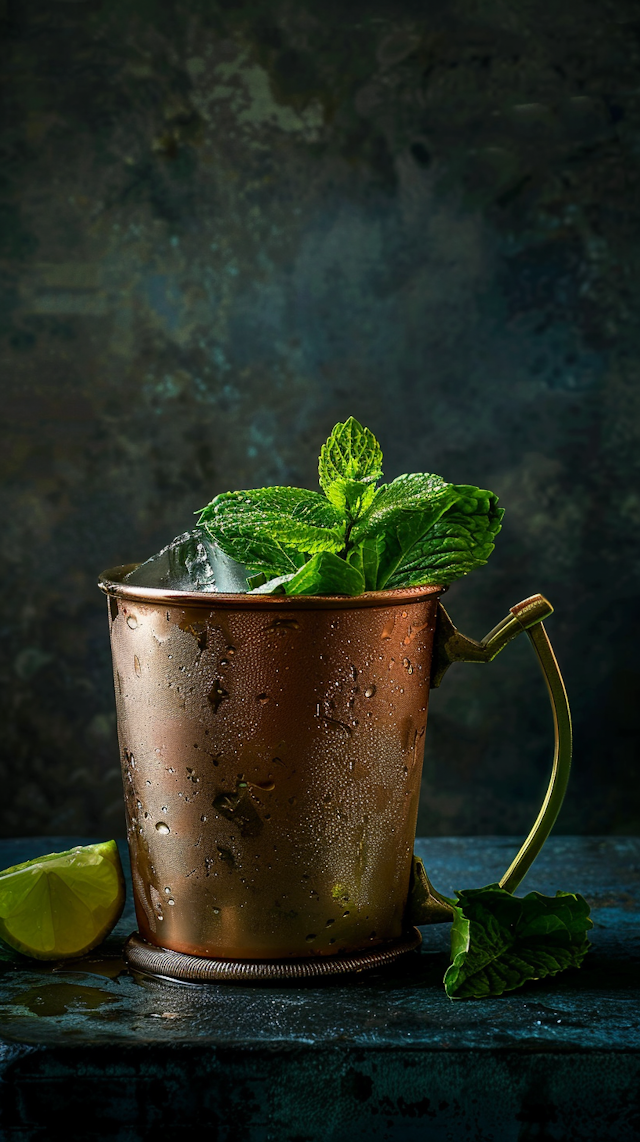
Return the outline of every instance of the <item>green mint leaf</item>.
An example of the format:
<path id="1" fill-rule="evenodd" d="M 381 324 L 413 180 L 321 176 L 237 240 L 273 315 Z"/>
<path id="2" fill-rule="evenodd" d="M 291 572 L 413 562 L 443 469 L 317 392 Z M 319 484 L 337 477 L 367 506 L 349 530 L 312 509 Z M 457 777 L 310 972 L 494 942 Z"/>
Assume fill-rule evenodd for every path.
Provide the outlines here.
<path id="1" fill-rule="evenodd" d="M 304 564 L 306 556 L 322 551 L 340 551 L 345 543 L 346 521 L 337 509 L 319 493 L 303 489 L 284 487 L 271 487 L 261 489 L 224 493 L 216 497 L 203 511 L 199 520 L 223 551 L 253 571 L 268 570 L 273 575 L 293 573 Z"/>
<path id="2" fill-rule="evenodd" d="M 356 523 L 351 532 L 350 540 L 354 545 L 378 539 L 377 550 L 378 563 L 375 590 L 384 588 L 401 563 L 439 518 L 459 498 L 455 486 L 447 483 L 438 476 L 427 474 L 415 473 L 401 476 L 378 490 L 369 509 Z"/>
<path id="3" fill-rule="evenodd" d="M 375 484 L 360 480 L 353 480 L 342 476 L 337 478 L 325 489 L 328 500 L 343 514 L 353 520 L 357 519 L 368 509 L 376 494 Z"/>
<path id="4" fill-rule="evenodd" d="M 361 425 L 351 416 L 346 422 L 336 424 L 330 436 L 322 447 L 319 460 L 319 483 L 326 495 L 330 498 L 329 490 L 334 483 L 342 478 L 347 480 L 360 482 L 366 485 L 375 483 L 382 476 L 382 451 L 373 433 Z"/>
<path id="5" fill-rule="evenodd" d="M 464 485 L 453 485 L 459 498 L 435 522 L 412 548 L 405 554 L 388 580 L 387 587 L 414 586 L 425 584 L 448 584 L 486 563 L 494 547 L 494 540 L 500 530 L 504 510 L 497 506 L 497 497 L 491 492 Z"/>
<path id="6" fill-rule="evenodd" d="M 363 593 L 365 588 L 364 579 L 360 571 L 332 552 L 320 552 L 314 556 L 294 575 L 283 580 L 286 595 L 357 595 Z"/>
<path id="7" fill-rule="evenodd" d="M 359 544 L 357 549 L 361 553 L 362 565 L 362 570 L 365 581 L 365 590 L 371 591 L 376 589 L 379 575 L 380 555 L 382 548 L 382 543 L 379 537 L 372 537 L 371 539 L 365 540 Z"/>
<path id="8" fill-rule="evenodd" d="M 445 991 L 450 998 L 458 999 L 486 997 L 517 989 L 529 980 L 545 978 L 581 964 L 589 948 L 586 932 L 592 926 L 587 902 L 578 894 L 558 892 L 554 898 L 531 892 L 523 898 L 514 897 L 496 884 L 484 888 L 456 893 L 457 901 L 452 903 L 454 915 L 451 937 L 452 962 L 444 977 Z"/>

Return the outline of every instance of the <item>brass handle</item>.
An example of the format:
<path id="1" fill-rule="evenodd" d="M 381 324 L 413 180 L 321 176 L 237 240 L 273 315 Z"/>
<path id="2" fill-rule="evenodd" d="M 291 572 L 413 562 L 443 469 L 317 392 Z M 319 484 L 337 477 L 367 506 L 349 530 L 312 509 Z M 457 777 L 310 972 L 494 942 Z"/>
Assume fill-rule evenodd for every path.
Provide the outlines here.
<path id="1" fill-rule="evenodd" d="M 543 846 L 556 820 L 564 799 L 570 771 L 572 750 L 572 726 L 567 694 L 556 658 L 542 621 L 553 612 L 553 606 L 539 593 L 512 607 L 508 615 L 480 642 L 467 638 L 457 630 L 443 607 L 439 603 L 432 669 L 431 686 L 437 688 L 450 665 L 455 662 L 491 662 L 514 637 L 526 630 L 536 653 L 546 682 L 553 714 L 555 743 L 552 771 L 544 800 L 533 827 L 513 861 L 499 882 L 502 888 L 512 893 L 524 877 Z M 421 860 L 414 857 L 408 912 L 412 923 L 423 924 L 443 921 L 452 918 L 449 903 L 431 885 Z"/>
<path id="2" fill-rule="evenodd" d="M 543 625 L 543 620 L 553 613 L 553 607 L 542 595 L 537 594 L 511 607 L 508 615 L 480 642 L 467 638 L 456 629 L 443 607 L 439 604 L 431 686 L 437 688 L 449 666 L 455 661 L 474 662 L 490 662 L 516 636 L 526 630 L 536 653 L 547 685 L 553 714 L 555 743 L 552 771 L 544 801 L 533 827 L 514 860 L 500 881 L 500 886 L 511 892 L 518 886 L 543 846 L 555 822 L 564 799 L 570 771 L 572 748 L 572 728 L 568 700 L 561 673 L 550 642 Z"/>

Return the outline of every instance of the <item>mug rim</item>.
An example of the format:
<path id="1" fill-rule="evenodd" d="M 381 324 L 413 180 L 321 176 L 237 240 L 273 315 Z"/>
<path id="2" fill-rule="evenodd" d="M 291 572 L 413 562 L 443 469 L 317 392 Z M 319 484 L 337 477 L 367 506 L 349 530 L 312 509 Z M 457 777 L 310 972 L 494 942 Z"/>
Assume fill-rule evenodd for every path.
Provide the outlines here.
<path id="1" fill-rule="evenodd" d="M 139 586 L 123 583 L 124 576 L 139 567 L 141 563 L 129 563 L 102 571 L 98 579 L 98 587 L 108 596 L 120 598 L 131 602 L 152 603 L 175 606 L 202 607 L 211 610 L 220 608 L 258 610 L 301 610 L 362 608 L 378 606 L 397 606 L 444 594 L 448 588 L 442 585 L 429 585 L 365 592 L 357 596 L 335 595 L 257 595 L 248 593 L 192 592 Z"/>

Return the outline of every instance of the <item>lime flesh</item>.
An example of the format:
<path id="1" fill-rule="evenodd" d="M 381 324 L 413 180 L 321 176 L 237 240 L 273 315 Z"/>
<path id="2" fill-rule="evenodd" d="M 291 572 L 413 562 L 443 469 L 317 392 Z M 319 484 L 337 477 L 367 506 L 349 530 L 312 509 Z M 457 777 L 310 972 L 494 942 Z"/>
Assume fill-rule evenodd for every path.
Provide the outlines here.
<path id="1" fill-rule="evenodd" d="M 36 858 L 0 872 L 0 938 L 17 951 L 31 957 L 44 960 L 77 957 L 92 949 L 108 935 L 121 915 L 125 899 L 125 884 L 116 842 L 112 840 Z"/>

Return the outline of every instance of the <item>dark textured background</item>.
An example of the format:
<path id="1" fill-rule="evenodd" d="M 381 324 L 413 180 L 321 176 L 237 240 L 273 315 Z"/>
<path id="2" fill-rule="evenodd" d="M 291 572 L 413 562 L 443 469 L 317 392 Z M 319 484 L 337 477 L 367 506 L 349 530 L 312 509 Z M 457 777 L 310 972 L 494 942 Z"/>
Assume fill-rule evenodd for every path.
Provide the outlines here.
<path id="1" fill-rule="evenodd" d="M 638 272 L 639 268 L 640 13 L 636 2 L 411 0 L 223 2 L 200 0 L 4 0 L 3 18 L 2 275 L 3 554 L 1 833 L 120 832 L 122 813 L 106 618 L 94 580 L 103 567 L 146 556 L 188 525 L 197 508 L 219 490 L 275 482 L 314 486 L 317 448 L 335 421 L 352 413 L 380 435 L 388 476 L 424 469 L 496 490 L 508 512 L 490 566 L 452 588 L 446 605 L 464 632 L 480 638 L 518 599 L 540 589 L 558 608 L 548 626 L 566 675 L 577 726 L 575 777 L 561 824 L 566 832 L 640 830 L 638 751 L 640 670 L 636 658 L 640 437 Z M 551 733 L 544 689 L 525 639 L 490 667 L 455 667 L 431 702 L 420 831 L 518 833 L 528 826 L 549 768 Z"/>

